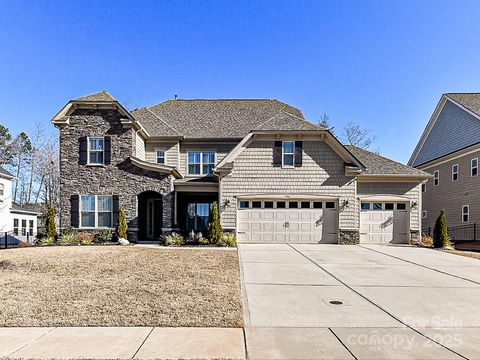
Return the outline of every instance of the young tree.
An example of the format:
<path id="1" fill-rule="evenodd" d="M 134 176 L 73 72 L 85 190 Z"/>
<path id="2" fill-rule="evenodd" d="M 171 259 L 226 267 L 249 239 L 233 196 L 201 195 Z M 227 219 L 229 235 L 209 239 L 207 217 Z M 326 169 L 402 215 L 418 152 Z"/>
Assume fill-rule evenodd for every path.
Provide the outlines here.
<path id="1" fill-rule="evenodd" d="M 57 235 L 56 225 L 55 222 L 55 215 L 54 210 L 53 208 L 49 208 L 46 223 L 46 228 L 47 238 L 52 239 L 56 239 Z"/>
<path id="2" fill-rule="evenodd" d="M 19 194 L 19 186 L 22 181 L 25 175 L 22 171 L 24 167 L 24 165 L 28 164 L 32 149 L 32 144 L 26 133 L 22 132 L 15 138 L 13 145 L 14 164 L 13 165 L 16 169 L 16 176 L 14 192 L 13 197 L 13 202 L 21 203 L 20 199 L 16 196 Z"/>
<path id="3" fill-rule="evenodd" d="M 119 208 L 118 222 L 116 228 L 117 235 L 120 240 L 120 238 L 127 239 L 128 233 L 127 235 L 128 229 L 128 227 L 125 213 L 123 208 Z"/>
<path id="4" fill-rule="evenodd" d="M 320 118 L 318 122 L 319 127 L 320 126 L 329 129 L 333 134 L 333 128 L 330 123 L 330 119 L 328 114 L 326 113 L 324 113 Z"/>
<path id="5" fill-rule="evenodd" d="M 212 208 L 209 215 L 208 228 L 208 237 L 211 244 L 215 244 L 219 243 L 222 239 L 222 229 L 220 221 L 219 211 L 217 202 L 213 202 Z"/>
<path id="6" fill-rule="evenodd" d="M 372 135 L 370 130 L 366 128 L 363 128 L 359 125 L 355 123 L 350 121 L 345 125 L 344 129 L 343 136 L 345 140 L 348 144 L 356 146 L 360 148 L 368 150 L 375 140 L 375 136 Z"/>
<path id="7" fill-rule="evenodd" d="M 436 220 L 433 235 L 433 246 L 436 248 L 441 248 L 449 245 L 450 243 L 449 241 L 448 230 L 446 222 L 446 215 L 444 210 L 442 210 Z"/>

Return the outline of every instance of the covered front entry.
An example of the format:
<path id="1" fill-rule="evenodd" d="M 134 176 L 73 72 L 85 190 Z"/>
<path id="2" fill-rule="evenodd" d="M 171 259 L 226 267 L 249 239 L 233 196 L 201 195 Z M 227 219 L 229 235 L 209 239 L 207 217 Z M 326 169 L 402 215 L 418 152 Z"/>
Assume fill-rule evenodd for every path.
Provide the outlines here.
<path id="1" fill-rule="evenodd" d="M 238 227 L 237 234 L 239 242 L 249 243 L 338 243 L 338 206 L 336 201 L 316 199 L 290 200 L 254 200 L 240 200 L 238 210 Z"/>
<path id="2" fill-rule="evenodd" d="M 401 202 L 396 203 L 392 202 L 361 202 L 360 227 L 360 242 L 365 243 L 408 243 L 408 207 L 407 203 Z"/>
<path id="3" fill-rule="evenodd" d="M 183 231 L 188 233 L 192 231 L 197 232 L 201 232 L 205 236 L 208 230 L 208 220 L 212 205 L 214 201 L 218 201 L 218 193 L 214 192 L 177 192 L 177 219 L 178 227 Z"/>
<path id="4" fill-rule="evenodd" d="M 154 191 L 147 191 L 138 195 L 138 217 L 139 233 L 138 240 L 159 240 L 160 236 L 162 233 L 162 221 L 163 217 L 162 204 L 162 196 L 158 193 Z"/>

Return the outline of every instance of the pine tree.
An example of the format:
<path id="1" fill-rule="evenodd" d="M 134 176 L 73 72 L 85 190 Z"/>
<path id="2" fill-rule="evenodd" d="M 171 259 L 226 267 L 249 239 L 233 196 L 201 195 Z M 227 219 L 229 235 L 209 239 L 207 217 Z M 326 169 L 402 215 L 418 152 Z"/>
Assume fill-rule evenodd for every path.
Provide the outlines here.
<path id="1" fill-rule="evenodd" d="M 209 215 L 208 230 L 208 237 L 211 244 L 217 244 L 221 242 L 222 238 L 222 228 L 220 223 L 220 219 L 218 206 L 217 202 L 213 202 L 212 208 Z"/>
<path id="2" fill-rule="evenodd" d="M 448 238 L 448 230 L 446 222 L 446 217 L 445 212 L 443 209 L 440 214 L 437 218 L 435 224 L 433 235 L 433 246 L 436 248 L 441 248 L 449 245 L 450 244 Z"/>
<path id="3" fill-rule="evenodd" d="M 128 227 L 125 213 L 123 208 L 120 208 L 119 211 L 117 227 L 117 234 L 119 238 L 127 239 L 127 233 Z"/>
<path id="4" fill-rule="evenodd" d="M 57 235 L 56 225 L 55 222 L 55 217 L 54 210 L 53 208 L 49 208 L 46 223 L 46 229 L 47 237 L 50 239 L 56 239 Z"/>

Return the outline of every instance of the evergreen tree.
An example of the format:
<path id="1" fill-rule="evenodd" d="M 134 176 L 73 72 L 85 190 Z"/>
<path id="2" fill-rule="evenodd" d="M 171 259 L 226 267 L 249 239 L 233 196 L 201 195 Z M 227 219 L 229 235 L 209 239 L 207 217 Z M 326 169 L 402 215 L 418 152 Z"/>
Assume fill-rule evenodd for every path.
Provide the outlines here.
<path id="1" fill-rule="evenodd" d="M 46 223 L 46 228 L 47 238 L 52 239 L 56 239 L 57 235 L 55 220 L 54 208 L 49 208 Z"/>
<path id="2" fill-rule="evenodd" d="M 436 248 L 441 248 L 449 245 L 450 243 L 448 239 L 448 230 L 446 222 L 446 217 L 445 212 L 443 209 L 440 214 L 437 218 L 435 224 L 433 235 L 433 246 Z"/>
<path id="3" fill-rule="evenodd" d="M 120 208 L 118 218 L 117 229 L 117 234 L 119 238 L 127 239 L 127 233 L 128 227 L 125 213 L 123 208 Z"/>
<path id="4" fill-rule="evenodd" d="M 220 219 L 218 206 L 217 202 L 213 202 L 212 208 L 209 215 L 208 230 L 208 237 L 211 244 L 216 244 L 221 242 L 222 238 L 222 228 L 220 223 Z"/>

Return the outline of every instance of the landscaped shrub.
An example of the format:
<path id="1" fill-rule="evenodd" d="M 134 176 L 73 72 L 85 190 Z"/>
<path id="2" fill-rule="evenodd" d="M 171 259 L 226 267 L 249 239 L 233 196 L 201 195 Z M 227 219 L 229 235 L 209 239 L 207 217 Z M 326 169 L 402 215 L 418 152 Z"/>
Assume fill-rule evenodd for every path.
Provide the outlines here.
<path id="1" fill-rule="evenodd" d="M 420 244 L 423 246 L 428 247 L 432 247 L 433 245 L 433 238 L 431 236 L 423 235 L 421 238 Z"/>
<path id="2" fill-rule="evenodd" d="M 433 247 L 438 248 L 440 248 L 451 245 L 449 241 L 448 234 L 448 230 L 446 222 L 446 217 L 445 212 L 443 209 L 440 214 L 437 218 L 435 224 L 433 235 Z"/>
<path id="3" fill-rule="evenodd" d="M 217 244 L 220 246 L 231 247 L 235 247 L 237 246 L 236 237 L 234 233 L 223 233 L 221 241 Z"/>
<path id="4" fill-rule="evenodd" d="M 221 242 L 222 240 L 222 228 L 220 223 L 220 219 L 218 206 L 217 202 L 213 202 L 213 205 L 209 215 L 208 228 L 208 239 L 210 244 L 217 244 Z"/>
<path id="5" fill-rule="evenodd" d="M 43 237 L 44 238 L 40 239 L 40 243 L 43 245 L 53 245 L 55 242 L 55 238 Z"/>
<path id="6" fill-rule="evenodd" d="M 95 239 L 95 234 L 89 233 L 79 233 L 77 237 L 78 243 L 82 244 L 83 245 L 88 245 L 92 244 Z"/>
<path id="7" fill-rule="evenodd" d="M 164 245 L 169 246 L 181 246 L 185 245 L 185 240 L 183 236 L 179 234 L 173 232 L 171 235 L 162 236 L 161 239 Z"/>
<path id="8" fill-rule="evenodd" d="M 48 214 L 46 221 L 46 229 L 47 237 L 55 239 L 57 236 L 57 232 L 55 222 L 55 218 L 54 209 L 49 207 Z"/>
<path id="9" fill-rule="evenodd" d="M 116 231 L 118 238 L 120 238 L 127 239 L 127 235 L 128 227 L 125 213 L 123 208 L 120 208 L 118 217 L 118 221 L 116 229 Z"/>
<path id="10" fill-rule="evenodd" d="M 113 235 L 111 231 L 109 230 L 102 230 L 96 234 L 95 237 L 95 242 L 100 243 L 102 243 L 111 242 L 112 240 Z"/>
<path id="11" fill-rule="evenodd" d="M 78 245 L 79 243 L 79 239 L 77 234 L 75 233 L 66 233 L 62 235 L 60 242 L 60 244 L 65 245 Z"/>

